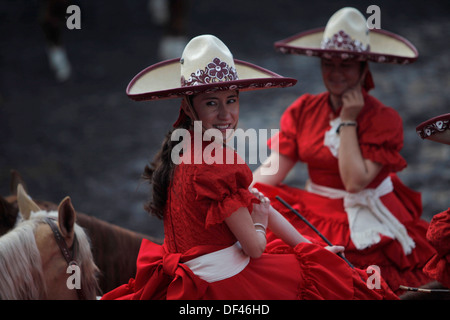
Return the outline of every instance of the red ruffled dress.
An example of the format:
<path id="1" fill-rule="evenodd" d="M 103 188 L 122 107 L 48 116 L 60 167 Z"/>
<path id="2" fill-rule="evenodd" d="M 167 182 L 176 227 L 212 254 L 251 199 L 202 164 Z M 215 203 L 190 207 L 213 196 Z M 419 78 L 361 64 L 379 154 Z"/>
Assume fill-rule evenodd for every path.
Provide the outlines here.
<path id="1" fill-rule="evenodd" d="M 395 292 L 400 284 L 419 286 L 431 280 L 421 271 L 429 258 L 434 254 L 434 250 L 426 240 L 427 222 L 420 219 L 422 208 L 420 194 L 403 185 L 394 173 L 406 167 L 406 162 L 399 153 L 403 144 L 403 134 L 402 121 L 397 112 L 383 104 L 363 91 L 365 104 L 358 117 L 358 135 L 361 152 L 364 158 L 383 164 L 383 169 L 367 188 L 375 188 L 390 175 L 394 190 L 378 198 L 406 229 L 409 236 L 414 242 L 415 248 L 407 255 L 398 241 L 381 234 L 379 242 L 361 250 L 356 248 L 350 237 L 349 223 L 343 199 L 335 199 L 282 184 L 274 186 L 258 183 L 254 186 L 271 199 L 272 205 L 282 213 L 302 234 L 317 238 L 317 235 L 298 218 L 274 198 L 278 195 L 293 206 L 297 210 L 334 244 L 346 246 L 345 256 L 357 267 L 364 269 L 371 265 L 379 266 L 384 279 Z M 307 163 L 310 180 L 318 185 L 341 190 L 345 189 L 339 174 L 338 159 L 334 156 L 330 147 L 324 145 L 325 133 L 330 130 L 332 120 L 337 119 L 340 111 L 334 112 L 329 103 L 329 92 L 316 95 L 305 94 L 295 101 L 284 113 L 281 119 L 281 126 L 279 134 L 271 138 L 268 143 L 270 148 L 295 161 Z M 276 239 L 273 234 L 268 234 L 270 240 Z"/>
<path id="2" fill-rule="evenodd" d="M 251 259 L 244 269 L 233 276 L 217 281 L 209 282 L 199 277 L 185 264 L 203 255 L 216 252 L 234 245 L 237 240 L 223 221 L 240 207 L 246 207 L 251 212 L 254 204 L 259 201 L 247 190 L 253 178 L 251 171 L 235 152 L 227 149 L 226 153 L 237 161 L 232 164 L 190 164 L 182 163 L 176 166 L 169 190 L 167 205 L 164 218 L 165 238 L 163 245 L 158 245 L 144 239 L 138 256 L 136 278 L 104 295 L 102 299 L 283 299 L 395 299 L 396 297 L 383 281 L 380 289 L 369 290 L 365 282 L 369 275 L 364 271 L 351 269 L 345 262 L 336 255 L 315 244 L 304 243 L 288 249 L 284 246 L 271 246 L 277 254 L 265 253 L 258 259 Z M 225 266 L 230 262 L 224 259 L 213 263 Z"/>
<path id="3" fill-rule="evenodd" d="M 425 273 L 445 286 L 450 288 L 450 207 L 448 210 L 434 216 L 431 221 L 427 234 L 427 238 L 432 245 L 436 248 L 437 252 L 427 264 L 424 269 Z"/>

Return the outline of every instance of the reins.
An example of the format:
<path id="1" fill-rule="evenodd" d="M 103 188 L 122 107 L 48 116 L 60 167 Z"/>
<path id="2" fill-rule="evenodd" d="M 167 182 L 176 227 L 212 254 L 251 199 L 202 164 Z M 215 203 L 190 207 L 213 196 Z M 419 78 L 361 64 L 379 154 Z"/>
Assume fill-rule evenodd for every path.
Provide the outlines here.
<path id="1" fill-rule="evenodd" d="M 298 217 L 306 224 L 324 241 L 330 246 L 333 246 L 333 244 L 319 231 L 305 218 L 296 210 L 280 197 L 276 195 L 276 199 L 279 201 L 292 212 Z M 351 262 L 341 253 L 340 252 L 336 254 L 340 257 L 353 269 L 355 268 Z"/>
<path id="2" fill-rule="evenodd" d="M 428 293 L 450 293 L 450 289 L 442 289 L 426 288 L 422 288 L 412 287 L 401 285 L 400 284 L 399 288 L 407 291 L 419 292 Z"/>
<path id="3" fill-rule="evenodd" d="M 275 198 L 298 217 L 309 227 L 324 241 L 330 246 L 334 245 L 313 225 L 304 217 L 296 210 L 285 201 L 279 196 L 275 196 L 277 197 Z M 354 265 L 340 252 L 336 253 L 336 254 L 346 262 L 351 269 L 355 269 Z M 365 281 L 362 276 L 358 273 L 358 275 L 363 283 Z"/>
<path id="4" fill-rule="evenodd" d="M 54 235 L 55 240 L 60 250 L 68 265 L 69 266 L 74 265 L 78 265 L 75 259 L 77 250 L 78 243 L 77 238 L 74 232 L 74 238 L 72 247 L 68 248 L 67 244 L 60 232 L 59 229 L 53 220 L 55 219 L 49 217 L 45 217 L 45 221 L 50 227 Z M 76 288 L 77 295 L 80 300 L 86 300 L 82 287 L 81 289 Z"/>

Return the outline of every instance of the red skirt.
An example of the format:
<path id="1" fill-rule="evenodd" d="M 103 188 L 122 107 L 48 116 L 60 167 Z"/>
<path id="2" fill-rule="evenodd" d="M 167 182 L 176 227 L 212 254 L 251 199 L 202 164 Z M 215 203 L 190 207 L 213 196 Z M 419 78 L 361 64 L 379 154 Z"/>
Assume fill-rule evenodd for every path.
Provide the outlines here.
<path id="1" fill-rule="evenodd" d="M 401 294 L 400 285 L 415 286 L 421 286 L 431 280 L 422 270 L 426 263 L 435 252 L 434 248 L 427 242 L 426 235 L 428 223 L 420 218 L 422 206 L 420 194 L 403 185 L 394 174 L 392 180 L 394 187 L 394 191 L 379 198 L 390 211 L 406 228 L 410 237 L 415 241 L 415 247 L 411 254 L 405 255 L 400 242 L 386 236 L 381 236 L 381 242 L 363 250 L 358 250 L 351 241 L 348 221 L 342 199 L 331 199 L 309 192 L 300 189 L 282 185 L 275 187 L 258 183 L 253 186 L 270 198 L 272 206 L 285 216 L 304 236 L 320 241 L 322 240 L 302 221 L 293 213 L 274 198 L 278 195 L 306 218 L 311 223 L 334 245 L 341 245 L 346 248 L 345 255 L 357 268 L 364 269 L 374 264 L 380 268 L 382 276 L 394 292 Z M 269 242 L 278 238 L 269 231 L 268 236 Z"/>
<path id="2" fill-rule="evenodd" d="M 366 283 L 369 276 L 365 271 L 351 269 L 341 258 L 317 245 L 305 243 L 299 244 L 293 249 L 286 246 L 271 246 L 276 253 L 266 253 L 257 259 L 252 259 L 244 270 L 230 278 L 210 283 L 199 278 L 182 262 L 196 255 L 197 248 L 192 249 L 184 255 L 165 252 L 164 247 L 153 243 L 147 240 L 143 240 L 137 262 L 137 271 L 136 278 L 121 286 L 105 294 L 102 299 L 106 300 L 115 299 L 125 300 L 176 299 L 188 300 L 192 299 L 219 300 L 252 300 L 339 299 L 393 299 L 397 298 L 382 280 L 380 288 L 369 289 Z"/>

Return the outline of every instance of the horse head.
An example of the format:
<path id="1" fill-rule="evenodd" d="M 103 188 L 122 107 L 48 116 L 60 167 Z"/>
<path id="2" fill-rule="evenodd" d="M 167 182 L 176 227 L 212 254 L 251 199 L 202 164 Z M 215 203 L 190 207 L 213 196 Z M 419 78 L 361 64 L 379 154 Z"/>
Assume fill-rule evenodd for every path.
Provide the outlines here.
<path id="1" fill-rule="evenodd" d="M 17 190 L 17 201 L 22 221 L 17 222 L 15 227 L 6 234 L 0 238 L 0 265 L 3 271 L 0 277 L 0 298 L 7 299 L 75 299 L 80 298 L 95 299 L 98 288 L 96 276 L 98 269 L 93 260 L 89 241 L 83 229 L 76 224 L 76 213 L 68 196 L 58 205 L 58 210 L 49 212 L 42 210 L 28 195 L 19 183 Z"/>
<path id="2" fill-rule="evenodd" d="M 142 239 L 148 239 L 153 242 L 161 244 L 163 240 L 126 229 L 95 217 L 77 211 L 75 216 L 77 224 L 83 228 L 90 237 L 90 241 L 93 249 L 92 252 L 96 264 L 101 270 L 99 277 L 99 284 L 101 291 L 106 292 L 111 290 L 126 282 L 131 278 L 135 276 L 136 266 L 136 261 Z M 27 211 L 38 210 L 35 205 L 36 203 L 42 211 L 59 211 L 63 208 L 52 202 L 38 199 L 31 200 L 34 204 L 28 203 L 31 199 L 27 196 L 21 196 L 24 207 L 20 210 L 26 213 L 19 214 L 18 201 L 18 193 L 19 185 L 26 191 L 25 183 L 18 171 L 11 169 L 11 174 L 10 187 L 11 193 L 4 198 L 0 197 L 0 237 L 5 233 L 14 227 L 17 221 L 21 219 L 23 214 L 28 215 L 32 215 Z"/>

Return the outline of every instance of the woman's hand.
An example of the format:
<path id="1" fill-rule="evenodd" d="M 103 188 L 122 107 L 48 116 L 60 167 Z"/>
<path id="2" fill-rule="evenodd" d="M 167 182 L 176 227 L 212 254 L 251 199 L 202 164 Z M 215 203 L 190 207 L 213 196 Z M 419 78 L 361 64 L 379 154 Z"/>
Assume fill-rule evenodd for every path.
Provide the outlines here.
<path id="1" fill-rule="evenodd" d="M 270 200 L 255 188 L 249 188 L 250 192 L 258 199 L 261 201 L 260 204 L 253 204 L 253 210 L 251 216 L 254 223 L 258 223 L 264 225 L 264 227 L 267 227 L 268 223 L 268 219 L 271 205 L 270 204 Z"/>
<path id="2" fill-rule="evenodd" d="M 343 105 L 341 110 L 340 117 L 342 121 L 356 121 L 357 117 L 364 106 L 364 100 L 362 92 L 361 84 L 359 82 L 356 86 L 346 91 L 342 96 L 342 101 Z"/>
<path id="3" fill-rule="evenodd" d="M 378 175 L 382 168 L 382 165 L 371 160 L 364 158 L 359 145 L 357 127 L 355 126 L 345 126 L 339 131 L 340 141 L 338 154 L 339 166 L 339 172 L 346 191 L 353 193 L 359 192 L 365 188 Z M 342 121 L 356 121 L 357 117 L 364 106 L 364 100 L 360 82 L 357 85 L 344 93 L 342 97 L 343 105 L 340 115 Z"/>
<path id="4" fill-rule="evenodd" d="M 336 254 L 339 253 L 344 253 L 345 248 L 342 246 L 328 246 L 324 248 L 331 252 Z"/>

